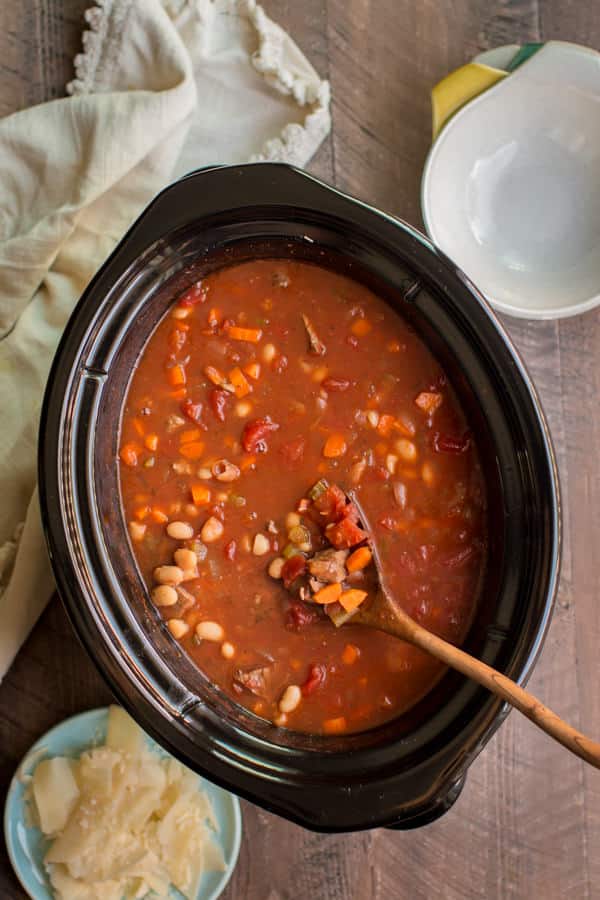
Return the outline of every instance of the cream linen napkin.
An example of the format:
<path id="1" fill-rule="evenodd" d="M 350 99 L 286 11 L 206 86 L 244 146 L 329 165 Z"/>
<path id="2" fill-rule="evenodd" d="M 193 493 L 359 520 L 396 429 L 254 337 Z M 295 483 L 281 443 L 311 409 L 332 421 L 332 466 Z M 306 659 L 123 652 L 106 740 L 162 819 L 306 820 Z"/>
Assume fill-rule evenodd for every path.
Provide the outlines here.
<path id="1" fill-rule="evenodd" d="M 105 0 L 86 14 L 91 29 L 84 34 L 84 51 L 76 60 L 76 78 L 68 88 L 72 96 L 19 112 L 0 121 L 0 520 L 0 679 L 4 674 L 54 589 L 40 524 L 36 484 L 36 452 L 39 411 L 48 370 L 63 327 L 82 290 L 128 226 L 154 194 L 175 176 L 208 164 L 269 160 L 305 165 L 329 130 L 329 90 L 290 38 L 251 0 Z"/>

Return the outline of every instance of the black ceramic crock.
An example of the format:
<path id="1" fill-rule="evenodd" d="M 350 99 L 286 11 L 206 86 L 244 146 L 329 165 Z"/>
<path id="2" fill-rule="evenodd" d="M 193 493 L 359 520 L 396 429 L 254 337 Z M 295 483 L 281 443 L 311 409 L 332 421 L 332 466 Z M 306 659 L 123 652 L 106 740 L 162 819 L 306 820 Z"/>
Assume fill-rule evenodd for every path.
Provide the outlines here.
<path id="1" fill-rule="evenodd" d="M 367 284 L 412 323 L 445 367 L 466 410 L 480 449 L 489 491 L 490 556 L 480 607 L 465 647 L 522 684 L 530 674 L 548 626 L 557 581 L 560 537 L 557 477 L 548 432 L 534 389 L 513 347 L 479 293 L 456 267 L 413 228 L 333 189 L 298 170 L 277 163 L 213 168 L 193 173 L 164 190 L 143 213 L 87 288 L 66 329 L 50 376 L 41 419 L 39 474 L 43 522 L 58 588 L 75 629 L 118 699 L 153 737 L 196 771 L 262 806 L 310 828 L 326 831 L 364 829 L 382 825 L 408 829 L 430 822 L 450 807 L 460 792 L 467 769 L 505 716 L 507 708 L 480 687 L 451 672 L 409 713 L 381 727 L 354 736 L 322 737 L 283 731 L 240 708 L 205 677 L 179 649 L 149 601 L 132 554 L 120 506 L 117 454 L 121 411 L 134 364 L 174 294 L 216 267 L 252 258 L 285 256 L 331 267 Z"/>

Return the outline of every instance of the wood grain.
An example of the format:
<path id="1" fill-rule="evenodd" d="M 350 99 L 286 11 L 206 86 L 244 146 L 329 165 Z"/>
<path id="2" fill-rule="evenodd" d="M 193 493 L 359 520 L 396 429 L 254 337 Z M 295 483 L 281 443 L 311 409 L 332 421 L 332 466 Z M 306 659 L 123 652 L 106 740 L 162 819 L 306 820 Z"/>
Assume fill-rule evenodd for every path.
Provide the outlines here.
<path id="1" fill-rule="evenodd" d="M 452 812 L 426 829 L 401 834 L 382 830 L 348 836 L 317 836 L 244 803 L 244 840 L 239 864 L 225 896 L 229 900 L 531 900 L 591 899 L 600 896 L 600 776 L 563 752 L 518 715 L 513 713 L 469 771 L 467 785 Z M 419 181 L 430 138 L 429 89 L 439 78 L 483 49 L 505 43 L 561 37 L 600 48 L 600 4 L 579 0 L 372 0 L 264 0 L 265 9 L 294 35 L 318 70 L 332 81 L 334 131 L 310 166 L 317 175 L 419 226 Z M 505 321 L 535 380 L 552 429 L 562 483 L 565 533 L 563 570 L 558 604 L 544 652 L 529 685 L 533 692 L 576 727 L 600 738 L 600 693 L 597 688 L 600 635 L 597 546 L 600 529 L 600 364 L 600 316 L 597 312 L 555 324 Z M 107 703 L 110 695 L 74 637 L 61 607 L 55 601 L 44 615 L 0 688 L 0 781 L 4 789 L 20 756 L 45 729 L 73 712 Z M 84 11 L 92 0 L 5 0 L 0 6 L 0 115 L 61 95 L 79 45 Z M 3 850 L 0 859 L 0 897 L 14 900 L 22 897 Z"/>

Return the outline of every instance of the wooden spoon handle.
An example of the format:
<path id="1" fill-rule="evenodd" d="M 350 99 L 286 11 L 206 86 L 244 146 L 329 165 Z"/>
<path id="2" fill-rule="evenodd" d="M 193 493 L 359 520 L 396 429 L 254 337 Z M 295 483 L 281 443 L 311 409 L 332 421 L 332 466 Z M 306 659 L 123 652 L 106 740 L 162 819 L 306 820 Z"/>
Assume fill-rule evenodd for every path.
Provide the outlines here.
<path id="1" fill-rule="evenodd" d="M 536 697 L 496 670 L 486 664 L 424 629 L 415 622 L 411 622 L 411 628 L 404 629 L 406 638 L 438 659 L 480 684 L 518 709 L 540 728 L 570 751 L 596 768 L 600 768 L 600 743 L 592 740 L 568 724 L 542 703 Z"/>

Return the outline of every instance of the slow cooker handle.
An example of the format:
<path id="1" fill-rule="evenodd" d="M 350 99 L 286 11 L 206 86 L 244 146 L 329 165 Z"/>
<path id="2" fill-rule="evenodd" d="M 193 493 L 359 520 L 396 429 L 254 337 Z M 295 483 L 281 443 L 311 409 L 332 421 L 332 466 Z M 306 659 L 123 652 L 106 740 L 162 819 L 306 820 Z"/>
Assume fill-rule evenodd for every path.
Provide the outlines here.
<path id="1" fill-rule="evenodd" d="M 346 199 L 344 195 L 305 172 L 285 163 L 250 163 L 237 166 L 209 166 L 189 173 L 160 192 L 131 227 L 109 261 L 112 280 L 116 279 L 151 246 L 176 230 L 192 224 L 199 220 L 227 216 L 237 212 L 242 217 L 245 210 L 265 208 L 297 206 L 299 208 L 326 207 L 326 196 Z"/>

